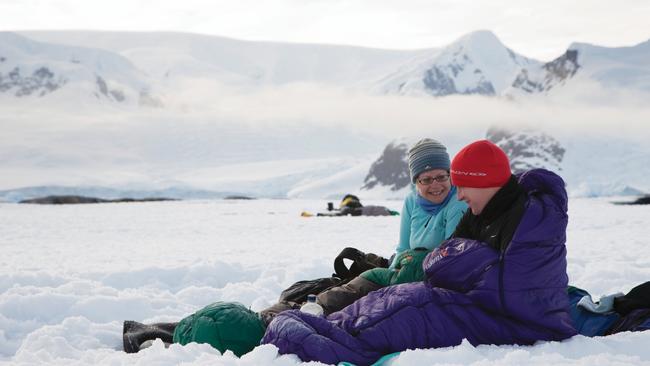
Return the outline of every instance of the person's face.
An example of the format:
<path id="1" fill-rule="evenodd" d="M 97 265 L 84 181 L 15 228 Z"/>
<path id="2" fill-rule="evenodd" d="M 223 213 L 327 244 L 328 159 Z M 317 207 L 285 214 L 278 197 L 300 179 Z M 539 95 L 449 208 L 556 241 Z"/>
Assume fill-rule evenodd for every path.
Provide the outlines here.
<path id="1" fill-rule="evenodd" d="M 467 203 L 471 211 L 475 215 L 479 215 L 483 210 L 487 204 L 492 198 L 500 188 L 498 187 L 481 188 L 461 187 L 457 187 L 457 195 L 458 199 Z"/>
<path id="2" fill-rule="evenodd" d="M 416 182 L 417 191 L 422 197 L 435 204 L 439 204 L 443 202 L 447 196 L 451 188 L 451 183 L 449 178 L 449 174 L 446 170 L 440 169 L 433 169 L 422 173 L 417 177 Z"/>

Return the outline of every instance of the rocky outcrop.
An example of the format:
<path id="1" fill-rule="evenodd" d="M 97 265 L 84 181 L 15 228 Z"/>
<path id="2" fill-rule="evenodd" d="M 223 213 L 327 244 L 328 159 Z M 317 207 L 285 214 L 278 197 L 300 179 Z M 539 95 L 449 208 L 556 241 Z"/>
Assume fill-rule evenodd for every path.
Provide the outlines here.
<path id="1" fill-rule="evenodd" d="M 426 91 L 430 94 L 436 96 L 445 96 L 455 94 L 461 94 L 468 95 L 475 94 L 492 96 L 496 94 L 493 84 L 485 79 L 480 69 L 475 69 L 473 73 L 479 76 L 475 86 L 459 90 L 456 86 L 453 77 L 441 70 L 441 68 L 435 66 L 425 72 L 425 76 L 422 80 Z M 455 77 L 459 72 L 464 70 L 464 65 L 460 64 L 451 64 L 446 66 L 450 73 Z"/>
<path id="2" fill-rule="evenodd" d="M 101 203 L 135 202 L 170 201 L 176 200 L 169 198 L 147 198 L 137 199 L 131 198 L 109 199 L 104 199 L 93 197 L 66 195 L 60 196 L 49 196 L 19 201 L 19 203 L 30 204 L 78 204 Z"/>
<path id="3" fill-rule="evenodd" d="M 518 55 L 504 45 L 491 31 L 477 31 L 464 36 L 444 48 L 428 51 L 428 54 L 420 54 L 402 65 L 393 73 L 381 79 L 379 83 L 379 90 L 386 93 L 395 93 L 405 95 L 421 95 L 425 94 L 440 97 L 451 95 L 473 95 L 494 96 L 503 94 L 505 90 L 510 88 L 515 77 L 524 68 L 538 68 L 542 65 L 537 61 Z"/>
<path id="4" fill-rule="evenodd" d="M 391 191 L 397 191 L 409 185 L 410 181 L 407 159 L 408 145 L 403 142 L 391 142 L 384 150 L 381 155 L 371 166 L 368 174 L 364 180 L 364 184 L 361 190 L 369 190 L 379 186 L 389 187 Z"/>
<path id="5" fill-rule="evenodd" d="M 513 88 L 521 90 L 527 93 L 537 93 L 546 92 L 559 85 L 574 76 L 580 67 L 578 63 L 578 50 L 567 50 L 565 54 L 552 61 L 541 66 L 541 71 L 530 71 L 527 69 L 523 69 L 516 78 L 512 85 Z"/>
<path id="6" fill-rule="evenodd" d="M 650 195 L 646 195 L 638 198 L 634 201 L 628 202 L 613 202 L 614 204 L 621 205 L 650 205 Z"/>
<path id="7" fill-rule="evenodd" d="M 501 127 L 490 127 L 486 133 L 486 138 L 501 147 L 509 157 L 512 171 L 518 173 L 535 168 L 543 168 L 560 173 L 562 169 L 562 163 L 566 150 L 558 140 L 546 133 L 529 128 L 516 131 Z M 386 146 L 379 158 L 372 164 L 362 186 L 361 190 L 371 190 L 383 187 L 395 192 L 409 186 L 410 180 L 408 165 L 408 155 L 409 143 L 404 140 L 392 142 Z"/>
<path id="8" fill-rule="evenodd" d="M 222 198 L 225 200 L 255 200 L 255 198 L 253 197 L 242 195 L 229 195 Z"/>
<path id="9" fill-rule="evenodd" d="M 118 102 L 123 102 L 125 99 L 124 93 L 120 90 L 114 89 L 109 89 L 107 82 L 100 76 L 96 75 L 96 83 L 97 89 L 100 94 L 105 96 Z M 99 97 L 98 93 L 94 94 Z"/>
<path id="10" fill-rule="evenodd" d="M 0 73 L 0 92 L 9 93 L 13 93 L 16 97 L 31 96 L 29 95 L 43 96 L 56 90 L 66 84 L 67 80 L 61 77 L 57 77 L 53 71 L 46 67 L 41 67 L 35 70 L 31 73 L 25 74 L 20 67 L 15 67 L 6 74 Z"/>
<path id="11" fill-rule="evenodd" d="M 563 171 L 561 165 L 566 150 L 557 140 L 548 134 L 530 129 L 523 129 L 515 132 L 504 128 L 496 127 L 490 127 L 486 134 L 486 139 L 490 140 L 503 149 L 509 157 L 512 170 L 514 174 L 535 168 L 543 168 L 557 172 Z"/>

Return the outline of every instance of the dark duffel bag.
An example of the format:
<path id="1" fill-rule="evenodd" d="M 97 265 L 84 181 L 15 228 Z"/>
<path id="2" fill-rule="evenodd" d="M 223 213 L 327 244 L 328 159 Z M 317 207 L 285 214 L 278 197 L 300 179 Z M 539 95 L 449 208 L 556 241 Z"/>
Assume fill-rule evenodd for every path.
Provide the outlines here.
<path id="1" fill-rule="evenodd" d="M 371 253 L 366 254 L 355 248 L 347 247 L 335 258 L 334 263 L 335 272 L 329 277 L 299 281 L 293 284 L 282 292 L 277 303 L 270 307 L 260 312 L 263 321 L 267 324 L 279 313 L 286 310 L 297 309 L 307 300 L 307 296 L 311 294 L 317 295 L 335 287 L 344 285 L 367 270 L 379 267 L 387 268 L 389 264 L 388 260 L 375 254 Z M 344 261 L 346 259 L 351 261 L 350 267 L 347 267 Z"/>
<path id="2" fill-rule="evenodd" d="M 387 268 L 389 264 L 388 260 L 375 254 L 371 253 L 366 254 L 355 248 L 347 247 L 335 258 L 334 263 L 335 273 L 330 277 L 299 281 L 295 283 L 281 293 L 279 301 L 286 301 L 298 303 L 302 303 L 306 301 L 309 294 L 318 294 L 335 286 L 339 286 L 348 282 L 367 270 L 379 267 L 383 268 Z M 351 260 L 351 266 L 348 268 L 343 260 Z"/>

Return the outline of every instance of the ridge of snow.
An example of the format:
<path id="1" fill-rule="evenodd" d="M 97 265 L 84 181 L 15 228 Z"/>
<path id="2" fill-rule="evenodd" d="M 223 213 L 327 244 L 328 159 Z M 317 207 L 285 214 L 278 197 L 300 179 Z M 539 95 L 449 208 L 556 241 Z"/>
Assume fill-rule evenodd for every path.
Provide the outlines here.
<path id="1" fill-rule="evenodd" d="M 390 93 L 409 94 L 430 94 L 441 96 L 452 94 L 473 94 L 498 95 L 507 87 L 523 67 L 540 64 L 539 62 L 517 54 L 508 48 L 491 31 L 477 31 L 468 34 L 435 52 L 431 52 L 428 57 L 422 56 L 412 60 L 410 65 L 406 65 L 400 70 L 379 81 L 379 90 Z"/>
<path id="2" fill-rule="evenodd" d="M 592 82 L 596 82 L 604 88 L 614 88 L 650 92 L 650 44 L 650 40 L 633 46 L 619 47 L 607 47 L 594 45 L 586 43 L 572 43 L 565 54 L 552 61 L 542 65 L 532 66 L 524 69 L 511 88 L 507 89 L 505 95 L 522 96 L 517 89 L 523 90 L 528 93 L 542 92 L 546 93 L 562 85 L 575 84 L 587 85 Z M 574 70 L 566 77 L 558 77 L 552 73 L 557 69 L 554 65 L 564 61 L 570 55 L 574 60 L 574 66 L 569 66 Z"/>
<path id="3" fill-rule="evenodd" d="M 123 32 L 99 33 L 76 31 L 42 32 L 21 32 L 34 38 L 69 44 L 92 44 L 121 54 L 129 58 L 140 68 L 159 78 L 175 71 L 184 72 L 189 63 L 188 72 L 193 75 L 200 71 L 206 72 L 206 76 L 219 76 L 226 75 L 233 79 L 258 85 L 278 85 L 294 82 L 314 82 L 334 84 L 351 84 L 386 73 L 400 63 L 414 55 L 423 52 L 419 50 L 412 51 L 388 50 L 349 46 L 246 41 L 214 36 L 183 33 L 158 32 L 152 33 L 135 33 Z M 152 63 L 152 55 L 157 55 L 161 63 Z"/>
<path id="4" fill-rule="evenodd" d="M 5 97 L 21 86 L 23 91 L 15 92 L 16 96 L 27 96 L 32 94 L 30 90 L 39 91 L 38 81 L 45 80 L 48 84 L 38 93 L 38 97 L 50 93 L 58 96 L 57 100 L 78 103 L 80 99 L 96 99 L 103 98 L 121 102 L 125 101 L 134 104 L 138 102 L 141 95 L 149 90 L 150 82 L 144 74 L 136 68 L 129 59 L 113 52 L 92 48 L 66 46 L 36 41 L 12 32 L 0 32 L 0 73 L 4 91 L 0 97 Z"/>

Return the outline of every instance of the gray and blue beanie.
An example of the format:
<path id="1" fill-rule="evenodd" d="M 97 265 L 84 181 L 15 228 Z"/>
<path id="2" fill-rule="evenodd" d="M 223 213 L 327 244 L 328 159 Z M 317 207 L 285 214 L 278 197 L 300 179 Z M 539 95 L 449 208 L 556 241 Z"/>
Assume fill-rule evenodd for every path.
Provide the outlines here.
<path id="1" fill-rule="evenodd" d="M 445 146 L 436 140 L 425 138 L 416 143 L 408 152 L 408 164 L 412 183 L 414 183 L 420 174 L 426 171 L 434 169 L 439 169 L 450 170 L 450 159 Z"/>

